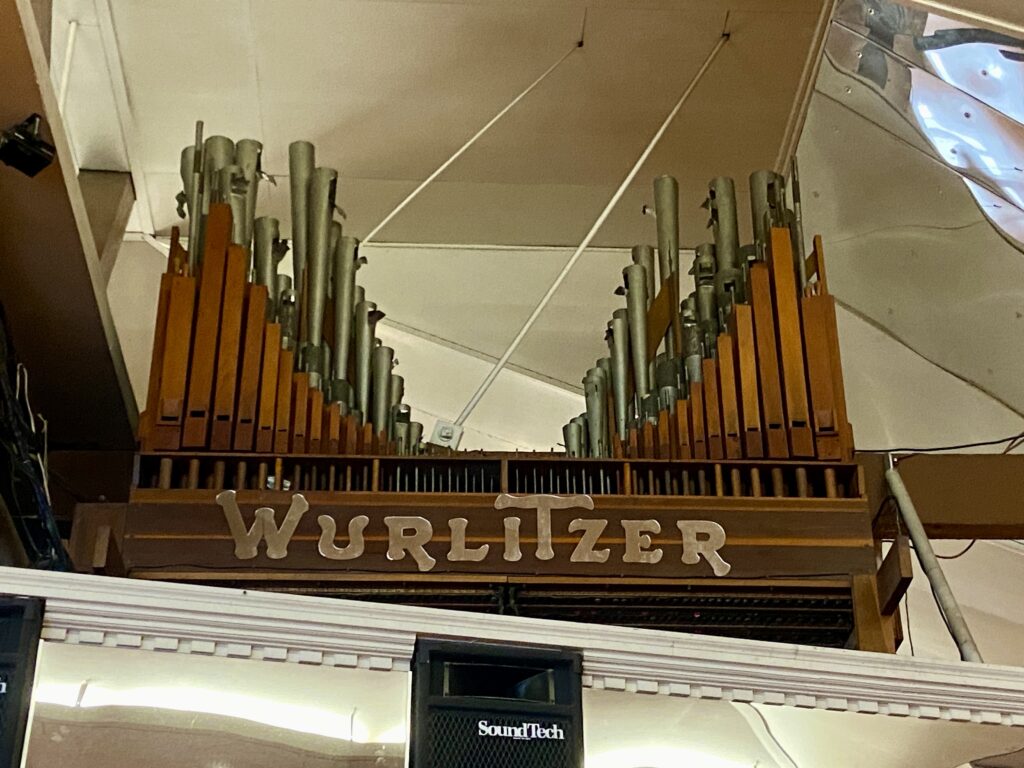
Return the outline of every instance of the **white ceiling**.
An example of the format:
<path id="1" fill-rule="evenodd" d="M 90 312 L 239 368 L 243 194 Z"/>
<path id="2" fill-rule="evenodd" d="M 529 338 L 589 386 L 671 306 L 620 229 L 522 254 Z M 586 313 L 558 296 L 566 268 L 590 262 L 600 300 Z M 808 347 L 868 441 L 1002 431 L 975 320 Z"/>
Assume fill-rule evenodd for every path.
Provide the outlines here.
<path id="1" fill-rule="evenodd" d="M 109 13 L 96 14 L 98 27 L 79 30 L 86 51 L 108 24 L 127 93 L 125 150 L 155 231 L 165 234 L 176 221 L 173 198 L 180 188 L 177 156 L 192 141 L 194 120 L 206 120 L 206 133 L 259 138 L 265 143 L 264 167 L 283 181 L 287 175 L 287 143 L 302 137 L 318 145 L 318 162 L 339 169 L 341 202 L 352 234 L 364 235 L 408 192 L 515 95 L 574 46 L 583 33 L 585 46 L 576 51 L 382 233 L 388 241 L 575 245 L 726 28 L 732 36 L 596 242 L 624 247 L 651 234 L 639 212 L 654 174 L 673 173 L 683 179 L 684 240 L 704 239 L 704 182 L 723 173 L 744 179 L 750 170 L 776 164 L 824 0 L 597 0 L 421 2 L 398 0 L 226 0 L 222 2 L 109 0 Z M 78 107 L 68 119 L 80 122 L 82 167 L 124 167 L 84 138 L 92 93 L 83 86 Z M 56 46 L 64 39 L 59 25 L 93 0 L 57 0 Z M 264 210 L 287 214 L 286 184 L 264 190 Z M 108 143 L 116 133 L 99 130 Z"/>

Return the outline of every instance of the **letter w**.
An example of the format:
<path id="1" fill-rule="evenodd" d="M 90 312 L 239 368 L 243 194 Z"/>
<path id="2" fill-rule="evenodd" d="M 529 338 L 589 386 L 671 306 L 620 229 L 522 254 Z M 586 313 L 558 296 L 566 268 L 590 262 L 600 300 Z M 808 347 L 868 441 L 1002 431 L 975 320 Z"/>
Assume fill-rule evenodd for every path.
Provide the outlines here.
<path id="1" fill-rule="evenodd" d="M 216 497 L 216 501 L 222 508 L 235 544 L 235 556 L 239 559 L 252 559 L 257 556 L 259 542 L 265 538 L 267 545 L 267 556 L 272 559 L 281 559 L 287 557 L 287 548 L 301 519 L 309 508 L 308 501 L 300 494 L 293 494 L 291 503 L 280 528 L 276 525 L 274 509 L 267 507 L 261 507 L 255 511 L 255 520 L 252 526 L 247 530 L 243 521 L 234 490 L 220 492 Z"/>

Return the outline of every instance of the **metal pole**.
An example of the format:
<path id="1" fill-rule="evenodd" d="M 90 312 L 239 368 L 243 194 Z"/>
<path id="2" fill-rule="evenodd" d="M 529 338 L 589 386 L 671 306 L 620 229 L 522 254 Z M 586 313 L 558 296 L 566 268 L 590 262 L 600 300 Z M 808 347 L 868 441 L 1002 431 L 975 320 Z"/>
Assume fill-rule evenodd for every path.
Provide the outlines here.
<path id="1" fill-rule="evenodd" d="M 454 423 L 459 426 L 463 424 L 505 366 L 575 264 L 592 240 L 623 195 L 705 73 L 712 62 L 729 38 L 728 34 L 723 34 L 694 76 L 676 103 L 592 226 L 515 337 L 474 394 Z"/>
<path id="2" fill-rule="evenodd" d="M 582 47 L 582 43 L 578 42 L 517 96 L 471 137 L 450 157 L 443 163 L 411 192 L 363 239 L 362 244 L 366 245 L 399 213 L 429 185 L 437 178 L 510 110 L 535 88 L 578 48 Z"/>
<path id="3" fill-rule="evenodd" d="M 981 663 L 983 660 L 969 629 L 954 595 L 947 581 L 909 494 L 896 468 L 889 468 L 886 473 L 886 478 L 912 542 L 918 559 L 924 571 L 948 628 L 958 647 L 962 660 Z"/>

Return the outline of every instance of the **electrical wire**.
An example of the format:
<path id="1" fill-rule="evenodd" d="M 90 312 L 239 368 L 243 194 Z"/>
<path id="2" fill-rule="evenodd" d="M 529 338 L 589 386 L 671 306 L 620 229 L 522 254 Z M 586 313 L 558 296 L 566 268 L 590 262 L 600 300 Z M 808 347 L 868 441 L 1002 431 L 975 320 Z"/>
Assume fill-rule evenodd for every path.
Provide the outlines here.
<path id="1" fill-rule="evenodd" d="M 936 559 L 951 560 L 960 558 L 972 549 L 977 542 L 977 539 L 972 539 L 968 545 L 958 553 L 951 555 L 941 555 L 936 553 Z"/>
<path id="2" fill-rule="evenodd" d="M 1007 454 L 1024 444 L 1024 438 L 1018 438 L 1010 443 L 1003 451 L 1003 454 Z"/>
<path id="3" fill-rule="evenodd" d="M 910 650 L 910 654 L 913 658 L 916 655 L 912 637 L 911 622 L 909 603 L 910 596 L 908 592 L 903 600 L 906 619 L 905 622 L 905 632 Z"/>
<path id="4" fill-rule="evenodd" d="M 870 449 L 860 449 L 865 452 L 884 453 L 928 453 L 998 445 L 1005 443 L 1012 443 L 1016 441 L 1024 441 L 1024 431 L 1009 436 L 997 439 L 941 446 L 923 447 L 868 448 Z"/>

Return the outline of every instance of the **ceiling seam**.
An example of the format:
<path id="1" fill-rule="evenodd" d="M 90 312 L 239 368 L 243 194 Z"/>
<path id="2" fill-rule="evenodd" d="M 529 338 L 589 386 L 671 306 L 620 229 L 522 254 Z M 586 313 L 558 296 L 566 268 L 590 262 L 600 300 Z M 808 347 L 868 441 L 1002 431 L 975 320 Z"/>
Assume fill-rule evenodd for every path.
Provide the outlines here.
<path id="1" fill-rule="evenodd" d="M 1024 420 L 1024 412 L 1013 406 L 980 384 L 958 373 L 928 357 L 902 338 L 894 331 L 864 312 L 858 309 L 844 300 L 833 294 L 836 302 L 839 306 L 861 320 L 867 323 L 903 346 L 921 359 L 993 400 L 1018 417 Z"/>
<path id="2" fill-rule="evenodd" d="M 498 357 L 414 326 L 408 325 L 387 316 L 379 322 L 384 325 L 419 338 L 439 345 L 470 357 L 492 364 L 497 361 Z M 577 395 L 583 392 L 582 387 L 578 387 L 568 382 L 517 364 L 508 364 L 507 368 L 520 374 Z"/>

